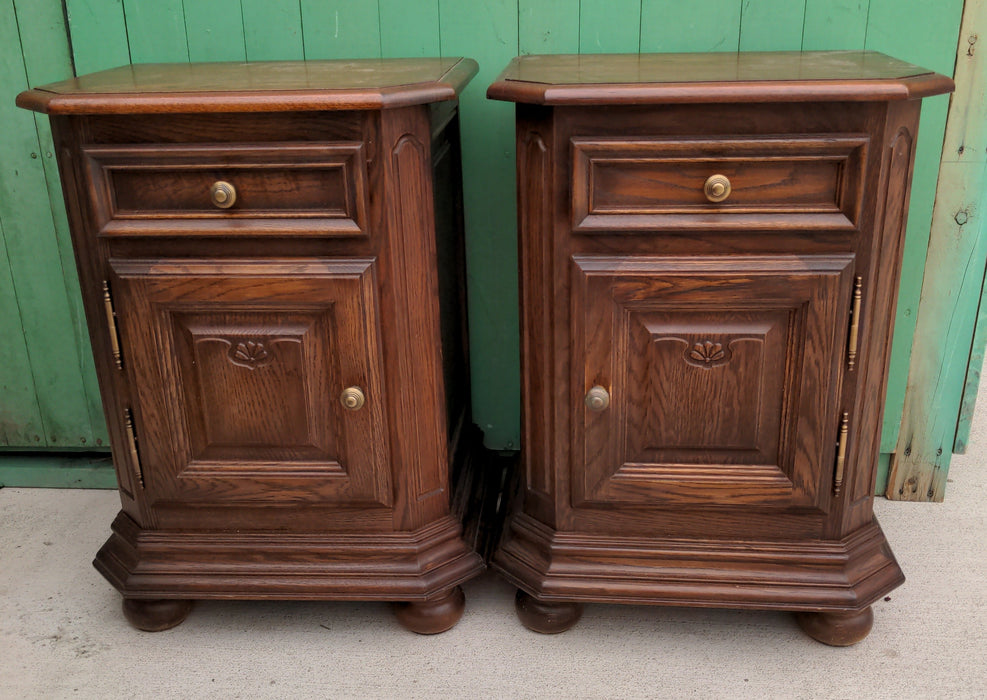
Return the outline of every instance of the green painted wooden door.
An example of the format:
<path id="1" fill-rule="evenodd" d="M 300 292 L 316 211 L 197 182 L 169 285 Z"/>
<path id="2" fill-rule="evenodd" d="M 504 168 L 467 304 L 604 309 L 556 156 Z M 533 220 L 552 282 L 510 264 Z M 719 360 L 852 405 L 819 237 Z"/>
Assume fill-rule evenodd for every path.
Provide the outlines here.
<path id="1" fill-rule="evenodd" d="M 0 350 L 0 377 L 4 389 L 3 444 L 48 444 L 70 438 L 78 445 L 104 440 L 53 162 L 46 154 L 46 122 L 13 108 L 14 93 L 28 85 L 79 74 L 133 62 L 294 59 L 428 55 L 467 55 L 479 61 L 481 70 L 462 98 L 464 169 L 474 415 L 492 449 L 519 447 L 519 390 L 513 106 L 485 100 L 485 88 L 517 53 L 565 53 L 851 49 L 873 49 L 952 75 L 963 0 L 692 0 L 335 0 L 63 0 L 68 26 L 62 21 L 62 0 L 0 0 L 4 12 L 0 32 L 0 117 L 9 137 L 0 142 L 0 211 L 5 247 L 0 253 L 0 328 L 8 339 Z M 945 95 L 924 102 L 883 439 L 883 451 L 895 448 L 930 226 L 948 99 Z"/>

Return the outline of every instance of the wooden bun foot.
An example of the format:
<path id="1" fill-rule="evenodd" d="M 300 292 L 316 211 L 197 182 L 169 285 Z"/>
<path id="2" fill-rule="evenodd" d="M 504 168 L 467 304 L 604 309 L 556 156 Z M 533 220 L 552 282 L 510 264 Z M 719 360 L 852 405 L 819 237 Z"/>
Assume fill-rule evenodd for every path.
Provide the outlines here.
<path id="1" fill-rule="evenodd" d="M 583 612 L 583 607 L 580 603 L 568 602 L 547 602 L 541 601 L 519 589 L 515 601 L 516 612 L 521 623 L 530 630 L 544 634 L 554 634 L 566 631 L 578 622 Z"/>
<path id="2" fill-rule="evenodd" d="M 465 596 L 461 587 L 456 586 L 440 597 L 424 602 L 407 602 L 395 604 L 395 614 L 398 621 L 405 628 L 413 632 L 424 635 L 444 632 L 455 626 L 462 616 L 465 608 Z"/>
<path id="3" fill-rule="evenodd" d="M 123 611 L 126 618 L 134 627 L 145 631 L 154 632 L 166 630 L 181 624 L 187 617 L 193 605 L 192 600 L 178 599 L 163 599 L 151 600 L 123 598 Z"/>
<path id="4" fill-rule="evenodd" d="M 813 612 L 804 612 L 796 613 L 796 620 L 803 631 L 812 638 L 825 644 L 833 646 L 850 646 L 864 639 L 871 630 L 873 623 L 873 609 L 869 606 L 863 610 L 845 613 Z"/>

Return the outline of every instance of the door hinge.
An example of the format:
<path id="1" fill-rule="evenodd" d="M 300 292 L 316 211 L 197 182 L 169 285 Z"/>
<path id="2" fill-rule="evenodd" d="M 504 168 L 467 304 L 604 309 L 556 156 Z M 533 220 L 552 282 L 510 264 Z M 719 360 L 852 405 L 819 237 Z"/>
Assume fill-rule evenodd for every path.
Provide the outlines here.
<path id="1" fill-rule="evenodd" d="M 126 434 L 127 433 L 128 446 L 136 477 L 141 488 L 144 488 L 144 478 L 138 448 L 138 442 L 133 420 L 133 415 L 131 409 L 127 408 L 124 413 Z"/>
<path id="2" fill-rule="evenodd" d="M 117 316 L 115 311 L 108 281 L 104 280 L 102 284 L 103 290 L 103 300 L 105 313 L 108 325 L 108 329 L 112 354 L 115 362 L 118 369 L 123 369 L 123 365 L 121 349 L 117 324 Z"/>
<path id="3" fill-rule="evenodd" d="M 848 434 L 849 417 L 848 412 L 844 412 L 840 423 L 837 442 L 836 457 L 834 480 L 834 495 L 839 496 L 843 485 Z"/>
<path id="4" fill-rule="evenodd" d="M 851 313 L 851 319 L 847 349 L 847 356 L 848 370 L 851 371 L 855 369 L 858 351 L 859 323 L 861 310 L 862 294 L 862 277 L 858 276 L 855 280 L 852 302 Z"/>

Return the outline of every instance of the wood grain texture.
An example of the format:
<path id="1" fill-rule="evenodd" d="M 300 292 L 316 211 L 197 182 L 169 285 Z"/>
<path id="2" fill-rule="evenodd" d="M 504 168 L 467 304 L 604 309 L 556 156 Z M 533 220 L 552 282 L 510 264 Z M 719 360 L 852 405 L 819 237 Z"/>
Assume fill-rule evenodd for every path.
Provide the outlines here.
<path id="1" fill-rule="evenodd" d="M 525 90 L 492 93 L 517 100 L 522 339 L 525 492 L 509 522 L 494 565 L 546 611 L 518 610 L 535 628 L 557 603 L 590 601 L 784 609 L 835 613 L 836 618 L 816 618 L 818 638 L 837 640 L 839 621 L 859 620 L 869 604 L 904 580 L 871 510 L 893 315 L 920 103 L 885 93 L 881 102 L 801 102 L 777 96 L 787 83 L 739 76 L 730 90 L 678 104 L 687 89 L 673 93 L 669 104 L 628 103 L 638 84 L 619 82 L 625 94 L 598 80 L 647 65 L 654 74 L 684 60 L 701 71 L 736 64 L 735 57 L 524 57 L 515 62 L 544 59 L 554 72 L 545 88 L 578 86 L 584 102 L 542 107 L 548 92 Z M 704 201 L 703 175 L 720 170 L 738 183 L 738 198 L 715 204 Z M 902 68 L 891 59 L 854 54 L 865 83 L 877 71 Z M 950 79 L 910 68 L 931 89 L 949 89 Z M 811 58 L 815 67 L 848 69 L 841 54 Z M 773 224 L 743 218 L 761 210 L 781 217 Z M 851 308 L 857 339 L 850 363 Z M 845 75 L 835 93 L 857 79 Z M 808 82 L 792 89 L 807 98 Z M 824 211 L 841 219 L 812 220 Z M 865 626 L 846 623 L 862 636 Z"/>

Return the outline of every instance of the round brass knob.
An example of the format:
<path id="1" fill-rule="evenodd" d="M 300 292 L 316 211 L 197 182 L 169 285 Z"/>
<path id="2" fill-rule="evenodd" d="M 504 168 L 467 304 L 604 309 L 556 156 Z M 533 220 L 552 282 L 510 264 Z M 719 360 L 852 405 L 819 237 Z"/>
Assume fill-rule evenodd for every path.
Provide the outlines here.
<path id="1" fill-rule="evenodd" d="M 715 174 L 706 179 L 704 186 L 704 193 L 707 199 L 711 202 L 721 202 L 727 199 L 731 193 L 731 185 L 730 181 L 725 175 L 719 174 Z"/>
<path id="2" fill-rule="evenodd" d="M 210 195 L 212 203 L 217 207 L 223 209 L 227 209 L 233 206 L 236 200 L 236 191 L 233 185 L 224 181 L 217 181 L 210 187 Z"/>
<path id="3" fill-rule="evenodd" d="M 359 387 L 354 386 L 344 389 L 340 397 L 340 401 L 345 408 L 352 411 L 360 410 L 365 403 L 366 399 L 362 390 Z"/>
<path id="4" fill-rule="evenodd" d="M 593 411 L 600 412 L 608 408 L 610 401 L 610 396 L 607 390 L 603 386 L 596 385 L 590 389 L 586 395 L 585 400 L 586 406 Z"/>

